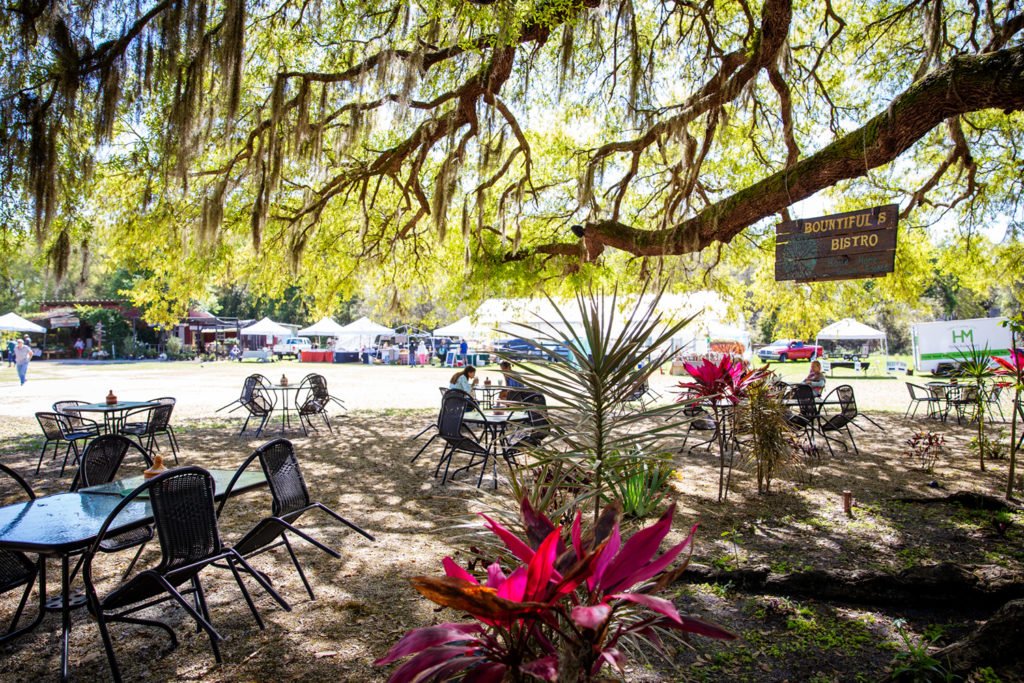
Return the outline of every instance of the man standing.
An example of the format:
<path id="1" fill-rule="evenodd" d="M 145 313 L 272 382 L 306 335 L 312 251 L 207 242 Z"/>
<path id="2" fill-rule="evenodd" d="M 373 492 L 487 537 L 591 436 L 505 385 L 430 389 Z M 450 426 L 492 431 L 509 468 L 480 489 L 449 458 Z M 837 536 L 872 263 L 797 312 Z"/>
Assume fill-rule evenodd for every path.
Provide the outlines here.
<path id="1" fill-rule="evenodd" d="M 18 339 L 15 347 L 14 354 L 15 366 L 22 386 L 25 382 L 28 365 L 33 355 L 33 351 L 23 340 Z"/>
<path id="2" fill-rule="evenodd" d="M 468 367 L 468 344 L 466 339 L 462 339 L 459 345 L 459 352 L 463 367 Z"/>

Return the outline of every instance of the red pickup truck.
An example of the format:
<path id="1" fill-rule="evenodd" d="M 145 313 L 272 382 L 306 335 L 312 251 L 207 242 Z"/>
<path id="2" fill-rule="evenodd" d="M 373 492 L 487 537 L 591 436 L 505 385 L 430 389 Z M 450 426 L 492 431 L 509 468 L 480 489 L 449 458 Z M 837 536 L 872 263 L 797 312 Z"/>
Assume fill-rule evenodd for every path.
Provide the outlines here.
<path id="1" fill-rule="evenodd" d="M 757 352 L 758 357 L 765 361 L 808 360 L 815 358 L 820 358 L 824 356 L 824 351 L 822 347 L 796 340 L 777 340 Z"/>

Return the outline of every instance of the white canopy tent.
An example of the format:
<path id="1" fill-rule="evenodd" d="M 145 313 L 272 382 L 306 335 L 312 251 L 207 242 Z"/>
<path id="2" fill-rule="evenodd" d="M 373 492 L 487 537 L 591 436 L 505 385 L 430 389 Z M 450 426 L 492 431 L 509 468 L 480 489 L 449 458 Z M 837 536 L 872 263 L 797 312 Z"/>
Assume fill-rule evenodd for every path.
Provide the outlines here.
<path id="1" fill-rule="evenodd" d="M 467 339 L 479 339 L 488 336 L 488 330 L 479 326 L 473 324 L 470 318 L 466 316 L 448 325 L 433 330 L 434 337 L 457 337 Z"/>
<path id="2" fill-rule="evenodd" d="M 265 336 L 269 337 L 282 336 L 286 336 L 292 333 L 291 329 L 273 321 L 268 316 L 257 322 L 240 330 L 239 334 L 246 336 Z"/>
<path id="3" fill-rule="evenodd" d="M 41 326 L 31 322 L 12 312 L 0 316 L 0 331 L 8 331 L 28 333 L 46 333 L 47 329 Z"/>
<path id="4" fill-rule="evenodd" d="M 820 341 L 847 342 L 878 342 L 884 354 L 888 359 L 887 336 L 884 331 L 878 330 L 851 318 L 846 318 L 831 324 L 820 330 L 816 337 L 816 345 L 820 345 Z"/>
<path id="5" fill-rule="evenodd" d="M 342 335 L 349 334 L 344 327 L 329 317 L 325 317 L 313 325 L 302 329 L 298 330 L 297 334 L 301 336 L 328 337 L 335 337 Z"/>
<path id="6" fill-rule="evenodd" d="M 395 330 L 376 323 L 368 318 L 364 316 L 343 327 L 343 333 L 348 335 L 371 336 L 375 336 L 389 334 L 393 334 Z"/>

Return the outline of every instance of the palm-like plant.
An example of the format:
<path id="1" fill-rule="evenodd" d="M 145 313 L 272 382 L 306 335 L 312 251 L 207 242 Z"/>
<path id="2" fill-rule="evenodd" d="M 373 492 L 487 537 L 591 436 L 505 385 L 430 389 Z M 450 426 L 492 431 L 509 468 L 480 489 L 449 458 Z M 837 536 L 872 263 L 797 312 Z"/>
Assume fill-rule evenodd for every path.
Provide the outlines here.
<path id="1" fill-rule="evenodd" d="M 676 413 L 674 406 L 627 408 L 628 399 L 646 386 L 651 373 L 671 358 L 669 342 L 691 319 L 668 322 L 656 311 L 661 294 L 638 297 L 637 302 L 620 312 L 617 294 L 605 298 L 592 293 L 576 296 L 577 323 L 552 302 L 557 318 L 503 331 L 548 356 L 548 362 L 521 365 L 516 377 L 526 386 L 545 394 L 552 436 L 542 446 L 531 450 L 531 468 L 512 472 L 513 494 L 518 498 L 527 497 L 536 509 L 545 511 L 554 518 L 563 518 L 580 506 L 593 502 L 595 522 L 600 510 L 602 498 L 613 494 L 608 461 L 617 454 L 637 453 L 636 458 L 661 451 L 657 444 L 668 432 L 678 429 L 679 420 L 665 419 L 652 424 L 652 417 L 670 417 Z M 549 350 L 560 347 L 568 350 L 568 359 Z"/>
<path id="2" fill-rule="evenodd" d="M 1011 332 L 1011 352 L 1009 360 L 998 357 L 993 357 L 994 361 L 1000 366 L 995 373 L 1011 380 L 1014 387 L 1014 393 L 1013 404 L 1011 408 L 1011 433 L 1007 485 L 1005 494 L 1007 499 L 1013 499 L 1013 492 L 1015 481 L 1017 455 L 1020 445 L 1018 437 L 1018 420 L 1024 420 L 1024 412 L 1021 405 L 1021 396 L 1024 389 L 1024 351 L 1016 347 L 1024 331 L 1024 316 L 1020 315 L 1003 323 Z"/>
<path id="3" fill-rule="evenodd" d="M 974 390 L 972 395 L 977 422 L 977 440 L 980 471 L 985 471 L 985 417 L 984 413 L 985 403 L 986 382 L 994 376 L 991 353 L 987 345 L 983 349 L 978 349 L 972 344 L 968 349 L 960 352 L 961 359 L 957 372 L 957 376 L 970 382 Z"/>

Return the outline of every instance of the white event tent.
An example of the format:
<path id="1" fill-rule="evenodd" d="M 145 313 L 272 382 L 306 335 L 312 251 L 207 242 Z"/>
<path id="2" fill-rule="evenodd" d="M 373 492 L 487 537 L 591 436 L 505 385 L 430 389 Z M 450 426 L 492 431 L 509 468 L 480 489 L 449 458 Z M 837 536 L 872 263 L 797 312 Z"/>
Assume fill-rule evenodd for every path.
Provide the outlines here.
<path id="1" fill-rule="evenodd" d="M 239 334 L 246 336 L 264 336 L 268 337 L 285 336 L 292 334 L 292 329 L 273 321 L 269 317 L 265 317 L 257 322 L 240 330 Z"/>
<path id="2" fill-rule="evenodd" d="M 8 331 L 28 333 L 46 333 L 47 329 L 28 320 L 12 312 L 0 316 L 0 331 Z"/>
<path id="3" fill-rule="evenodd" d="M 490 332 L 485 328 L 473 324 L 470 318 L 466 316 L 448 325 L 433 330 L 433 336 L 438 337 L 456 337 L 466 339 L 479 339 L 489 336 Z"/>
<path id="4" fill-rule="evenodd" d="M 363 340 L 368 338 L 371 344 L 377 336 L 394 334 L 394 330 L 377 323 L 364 316 L 347 325 L 341 326 L 341 330 L 336 337 L 335 350 L 359 351 Z"/>
<path id="5" fill-rule="evenodd" d="M 348 334 L 344 327 L 329 317 L 325 317 L 313 325 L 302 329 L 298 330 L 297 334 L 301 336 L 328 337 L 333 337 Z"/>
<path id="6" fill-rule="evenodd" d="M 884 331 L 878 330 L 851 318 L 846 318 L 831 324 L 819 331 L 816 337 L 816 345 L 820 345 L 820 341 L 847 342 L 878 342 L 884 354 L 888 358 L 887 336 Z"/>

